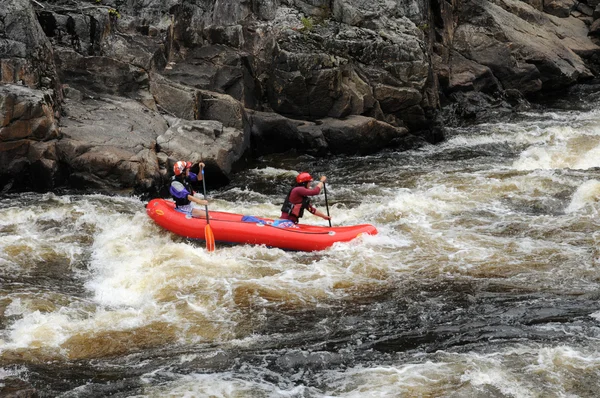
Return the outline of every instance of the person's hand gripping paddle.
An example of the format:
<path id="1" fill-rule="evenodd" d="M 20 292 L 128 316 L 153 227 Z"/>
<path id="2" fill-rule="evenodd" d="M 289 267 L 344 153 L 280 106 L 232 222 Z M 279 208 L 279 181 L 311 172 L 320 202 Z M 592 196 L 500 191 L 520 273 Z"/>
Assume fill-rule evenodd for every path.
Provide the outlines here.
<path id="1" fill-rule="evenodd" d="M 215 250 L 215 244 L 214 235 L 212 229 L 210 225 L 208 209 L 208 204 L 205 205 L 206 218 L 205 235 L 206 247 L 207 251 L 212 252 Z M 203 187 L 203 191 L 204 199 L 207 200 L 206 193 L 204 166 L 201 167 Z"/>

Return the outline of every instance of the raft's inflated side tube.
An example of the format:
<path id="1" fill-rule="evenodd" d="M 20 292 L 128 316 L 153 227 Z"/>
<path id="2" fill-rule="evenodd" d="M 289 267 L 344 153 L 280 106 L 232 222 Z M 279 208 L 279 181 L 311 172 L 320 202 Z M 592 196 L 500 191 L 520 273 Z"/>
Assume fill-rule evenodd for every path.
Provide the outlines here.
<path id="1" fill-rule="evenodd" d="M 242 222 L 243 215 L 223 212 L 209 211 L 210 223 L 216 241 L 245 244 L 263 244 L 270 247 L 275 247 L 288 250 L 307 251 L 314 251 L 323 250 L 337 242 L 346 242 L 354 239 L 362 234 L 376 235 L 378 230 L 372 225 L 366 224 L 351 226 L 328 227 L 305 225 L 300 224 L 297 228 L 279 228 L 268 224 L 274 220 L 263 218 L 258 218 L 264 222 Z M 146 207 L 148 215 L 160 226 L 178 235 L 189 238 L 204 240 L 206 218 L 193 218 L 175 210 L 174 202 L 162 199 L 153 199 Z"/>

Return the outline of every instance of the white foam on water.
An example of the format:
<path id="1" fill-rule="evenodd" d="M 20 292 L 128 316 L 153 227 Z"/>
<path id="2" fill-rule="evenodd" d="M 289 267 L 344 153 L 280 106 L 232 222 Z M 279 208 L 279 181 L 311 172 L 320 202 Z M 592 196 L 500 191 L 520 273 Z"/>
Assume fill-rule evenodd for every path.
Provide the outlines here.
<path id="1" fill-rule="evenodd" d="M 0 262 L 3 266 L 2 272 L 8 272 L 15 271 L 26 272 L 31 269 L 39 266 L 49 260 L 56 259 L 66 260 L 70 264 L 76 264 L 80 259 L 83 252 L 82 247 L 72 244 L 78 237 L 78 229 L 81 225 L 76 220 L 82 215 L 69 204 L 69 200 L 56 201 L 52 195 L 48 195 L 51 201 L 50 205 L 42 201 L 38 204 L 28 207 L 8 207 L 0 210 L 0 226 L 12 233 L 0 235 Z M 76 223 L 73 228 L 64 228 L 65 220 L 71 220 Z M 59 207 L 55 205 L 58 201 Z M 61 206 L 62 202 L 66 206 Z M 51 228 L 47 226 L 55 225 Z"/>
<path id="2" fill-rule="evenodd" d="M 462 353 L 455 353 L 439 351 L 432 354 L 418 353 L 417 357 L 426 357 L 430 360 L 386 366 L 360 366 L 338 371 L 325 371 L 319 379 L 320 384 L 328 386 L 324 396 L 332 397 L 359 398 L 367 394 L 373 396 L 439 396 L 452 392 L 457 396 L 479 396 L 483 394 L 499 393 L 503 396 L 526 397 L 538 397 L 540 392 L 538 388 L 540 380 L 534 380 L 540 377 L 536 361 L 538 355 L 545 356 L 545 348 L 521 346 L 517 345 L 489 354 L 482 354 L 474 352 Z M 546 385 L 546 391 L 560 394 L 565 392 L 560 377 L 548 379 L 542 377 Z M 578 356 L 572 356 L 574 362 Z"/>
<path id="3" fill-rule="evenodd" d="M 0 351 L 31 347 L 58 348 L 72 336 L 99 333 L 103 331 L 122 330 L 134 330 L 157 321 L 186 326 L 185 314 L 175 309 L 181 300 L 176 297 L 179 290 L 193 290 L 210 280 L 211 275 L 224 279 L 233 269 L 224 264 L 215 256 L 210 255 L 203 249 L 188 244 L 173 242 L 173 236 L 159 229 L 141 212 L 131 215 L 114 212 L 96 201 L 119 200 L 102 197 L 78 201 L 74 207 L 80 213 L 75 223 L 85 223 L 94 226 L 91 262 L 84 277 L 88 279 L 85 284 L 91 295 L 92 301 L 84 311 L 76 300 L 50 312 L 33 311 L 20 299 L 16 299 L 8 305 L 8 315 L 22 316 L 10 324 L 6 331 L 7 338 L 0 343 Z M 202 307 L 208 318 L 218 322 L 223 318 L 230 319 L 232 315 L 220 303 L 219 290 L 212 291 L 208 290 L 197 293 L 203 298 L 190 301 L 196 310 Z M 139 202 L 132 202 L 139 207 Z"/>
<path id="4" fill-rule="evenodd" d="M 449 390 L 452 385 L 452 371 L 448 363 L 434 363 L 429 361 L 422 364 L 408 364 L 400 366 L 390 366 L 356 367 L 341 371 L 328 371 L 324 373 L 323 378 L 328 390 L 324 391 L 325 396 L 351 398 L 359 398 L 367 395 L 380 397 L 409 395 L 413 396 L 427 396 L 443 386 Z"/>
<path id="5" fill-rule="evenodd" d="M 230 372 L 220 373 L 202 374 L 196 373 L 188 375 L 172 375 L 176 380 L 163 386 L 151 387 L 146 388 L 143 394 L 134 396 L 139 398 L 143 397 L 154 398 L 169 396 L 170 397 L 209 397 L 220 398 L 243 397 L 252 397 L 256 396 L 265 397 L 288 397 L 292 398 L 296 397 L 305 396 L 311 389 L 301 385 L 287 388 L 278 386 L 277 384 L 259 380 L 255 381 L 242 378 Z M 144 378 L 149 381 L 153 379 L 154 375 L 148 375 Z"/>
<path id="6" fill-rule="evenodd" d="M 546 140 L 539 142 L 522 152 L 519 158 L 513 162 L 513 167 L 518 170 L 553 169 L 587 169 L 596 167 L 600 167 L 600 125 L 589 125 L 584 128 L 571 126 L 572 125 L 549 127 Z"/>
<path id="7" fill-rule="evenodd" d="M 515 374 L 502 360 L 501 355 L 480 355 L 472 354 L 464 357 L 465 362 L 463 372 L 460 378 L 461 383 L 467 383 L 476 391 L 486 387 L 492 387 L 500 392 L 504 396 L 525 397 L 536 397 L 536 393 L 528 386 L 524 383 L 519 374 Z"/>
<path id="8" fill-rule="evenodd" d="M 535 362 L 525 368 L 527 372 L 552 381 L 557 391 L 562 392 L 568 389 L 572 389 L 572 384 L 585 377 L 596 381 L 600 375 L 600 356 L 597 350 L 591 352 L 585 353 L 575 348 L 564 345 L 553 347 L 548 347 L 540 349 Z"/>
<path id="9" fill-rule="evenodd" d="M 5 378 L 12 377 L 17 377 L 21 375 L 25 370 L 19 367 L 11 367 L 10 369 L 6 368 L 0 368 L 0 380 L 7 379 Z M 1 383 L 0 386 L 2 385 Z"/>
<path id="10" fill-rule="evenodd" d="M 83 314 L 75 308 L 63 307 L 57 311 L 44 313 L 37 310 L 32 312 L 24 313 L 22 317 L 14 322 L 9 329 L 8 340 L 0 343 L 0 351 L 39 347 L 55 349 L 60 348 L 62 344 L 74 335 L 105 331 L 133 330 L 155 319 L 157 315 L 148 311 L 137 310 L 129 308 L 116 311 L 108 311 L 100 309 L 93 313 Z"/>
<path id="11" fill-rule="evenodd" d="M 419 191 L 404 189 L 400 189 L 392 199 L 387 203 L 381 203 L 377 209 L 377 213 L 381 216 L 387 217 L 402 218 L 406 216 L 417 218 L 420 223 L 426 219 L 422 216 L 428 216 L 425 218 L 438 217 L 456 210 L 455 203 L 447 199 L 456 199 L 444 186 L 437 186 L 425 191 Z"/>
<path id="12" fill-rule="evenodd" d="M 19 366 L 13 366 L 10 368 L 4 368 L 0 367 L 0 388 L 4 387 L 5 385 L 6 384 L 2 381 L 8 378 L 12 378 L 14 377 L 19 378 L 23 377 L 23 375 L 27 373 L 27 369 L 23 367 Z"/>
<path id="13" fill-rule="evenodd" d="M 589 316 L 593 318 L 599 322 L 600 322 L 600 311 L 597 311 L 593 313 L 589 315 Z"/>
<path id="14" fill-rule="evenodd" d="M 431 150 L 438 152 L 442 152 L 449 149 L 458 148 L 463 149 L 494 144 L 523 146 L 524 145 L 541 145 L 562 138 L 566 138 L 576 136 L 579 130 L 576 131 L 567 124 L 567 120 L 572 121 L 572 119 L 559 114 L 548 114 L 555 121 L 547 122 L 542 122 L 538 121 L 532 122 L 481 124 L 477 126 L 477 132 L 475 133 L 464 131 L 464 129 L 456 129 L 456 134 L 451 134 L 449 138 L 438 145 L 432 146 Z M 556 124 L 557 119 L 566 123 Z"/>
<path id="15" fill-rule="evenodd" d="M 264 177 L 279 177 L 290 178 L 290 183 L 297 176 L 299 172 L 292 170 L 283 169 L 271 167 L 265 167 L 263 168 L 257 168 L 249 170 L 250 173 Z"/>
<path id="16" fill-rule="evenodd" d="M 572 196 L 571 201 L 565 210 L 566 214 L 577 212 L 589 205 L 596 205 L 600 200 L 600 181 L 596 180 L 588 180 L 579 186 Z"/>
<path id="17" fill-rule="evenodd" d="M 27 307 L 23 304 L 21 299 L 19 297 L 12 299 L 12 301 L 6 307 L 4 313 L 7 316 L 20 315 L 26 312 L 27 311 Z"/>
<path id="18" fill-rule="evenodd" d="M 600 144 L 583 153 L 578 155 L 576 160 L 571 168 L 575 169 L 586 170 L 592 168 L 600 167 Z"/>

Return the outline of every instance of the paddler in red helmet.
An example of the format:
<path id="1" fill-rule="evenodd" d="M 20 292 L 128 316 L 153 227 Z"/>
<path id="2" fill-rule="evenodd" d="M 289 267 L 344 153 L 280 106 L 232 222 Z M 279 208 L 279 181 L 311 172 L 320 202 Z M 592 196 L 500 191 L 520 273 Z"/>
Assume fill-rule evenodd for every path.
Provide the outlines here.
<path id="1" fill-rule="evenodd" d="M 304 214 L 304 210 L 308 210 L 309 212 L 326 220 L 330 220 L 332 218 L 318 210 L 310 203 L 310 197 L 318 195 L 323 187 L 327 179 L 325 176 L 321 176 L 318 184 L 313 188 L 308 188 L 313 179 L 309 173 L 305 172 L 301 172 L 296 178 L 296 184 L 289 192 L 281 209 L 282 213 L 280 218 L 292 221 L 295 225 Z"/>

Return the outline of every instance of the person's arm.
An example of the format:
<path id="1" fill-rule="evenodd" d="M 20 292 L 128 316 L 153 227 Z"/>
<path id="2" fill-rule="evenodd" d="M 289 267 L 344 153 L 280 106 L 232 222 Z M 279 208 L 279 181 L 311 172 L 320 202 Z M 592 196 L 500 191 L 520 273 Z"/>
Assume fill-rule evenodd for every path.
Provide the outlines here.
<path id="1" fill-rule="evenodd" d="M 330 220 L 332 218 L 331 217 L 323 213 L 315 208 L 311 205 L 312 210 L 311 213 L 322 218 L 326 220 Z M 318 189 L 320 193 L 320 191 L 327 179 L 326 176 L 321 176 L 320 180 L 315 189 Z"/>
<path id="2" fill-rule="evenodd" d="M 319 183 L 316 186 L 316 188 L 319 188 L 319 193 L 322 187 L 323 189 L 325 183 L 327 179 L 326 176 L 321 176 L 320 179 Z"/>
<path id="3" fill-rule="evenodd" d="M 188 194 L 187 198 L 191 201 L 201 205 L 208 205 L 208 201 L 199 198 Z"/>
<path id="4" fill-rule="evenodd" d="M 204 180 L 203 179 L 202 169 L 206 166 L 205 165 L 203 162 L 199 162 L 198 165 L 200 169 L 200 173 L 198 174 L 194 173 L 190 171 L 188 173 L 188 179 L 193 182 L 200 181 Z"/>
<path id="5" fill-rule="evenodd" d="M 332 217 L 328 216 L 315 208 L 315 210 L 313 214 L 322 218 L 326 220 L 330 220 L 331 218 Z"/>

